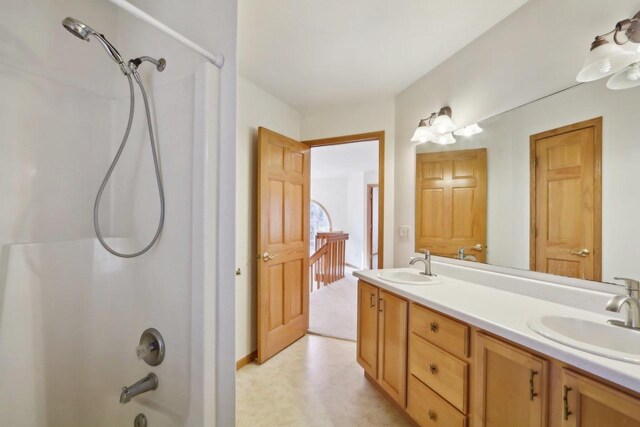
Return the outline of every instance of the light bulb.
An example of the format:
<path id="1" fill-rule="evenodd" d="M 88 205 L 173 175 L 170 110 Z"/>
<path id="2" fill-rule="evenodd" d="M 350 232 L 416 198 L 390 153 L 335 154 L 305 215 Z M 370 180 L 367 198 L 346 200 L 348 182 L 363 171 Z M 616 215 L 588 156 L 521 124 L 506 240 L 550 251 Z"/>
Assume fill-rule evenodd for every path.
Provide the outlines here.
<path id="1" fill-rule="evenodd" d="M 449 145 L 455 143 L 456 141 L 452 134 L 451 133 L 447 133 L 439 136 L 431 140 L 435 143 L 441 145 Z"/>
<path id="2" fill-rule="evenodd" d="M 607 59 L 605 60 L 603 60 L 600 64 L 600 73 L 605 74 L 610 72 L 612 67 L 611 62 Z"/>
<path id="3" fill-rule="evenodd" d="M 627 70 L 626 75 L 627 79 L 631 81 L 637 81 L 640 77 L 640 69 L 637 65 L 631 67 Z"/>
<path id="4" fill-rule="evenodd" d="M 459 129 L 454 132 L 454 135 L 459 136 L 468 137 L 482 132 L 484 130 L 476 123 L 474 123 L 463 128 Z"/>

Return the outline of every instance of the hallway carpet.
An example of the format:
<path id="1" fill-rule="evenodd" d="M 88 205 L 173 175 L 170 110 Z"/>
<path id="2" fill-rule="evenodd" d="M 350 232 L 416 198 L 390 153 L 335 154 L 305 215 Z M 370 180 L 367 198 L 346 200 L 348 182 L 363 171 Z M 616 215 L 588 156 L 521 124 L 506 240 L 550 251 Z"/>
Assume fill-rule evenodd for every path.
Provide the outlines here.
<path id="1" fill-rule="evenodd" d="M 357 278 L 352 275 L 354 269 L 346 267 L 345 277 L 327 286 L 321 286 L 320 289 L 316 289 L 310 294 L 309 303 L 310 316 L 309 321 L 309 333 L 330 337 L 356 341 L 357 331 Z"/>

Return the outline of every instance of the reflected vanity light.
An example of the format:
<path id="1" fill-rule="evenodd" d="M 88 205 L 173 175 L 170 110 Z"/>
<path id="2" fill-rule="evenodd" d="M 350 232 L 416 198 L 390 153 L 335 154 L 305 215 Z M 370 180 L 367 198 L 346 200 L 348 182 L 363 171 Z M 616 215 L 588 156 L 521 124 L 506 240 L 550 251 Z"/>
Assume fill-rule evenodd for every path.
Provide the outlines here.
<path id="1" fill-rule="evenodd" d="M 446 133 L 448 134 L 440 135 L 431 141 L 439 145 L 447 145 L 454 144 L 456 141 L 452 134 L 453 133 Z"/>
<path id="2" fill-rule="evenodd" d="M 452 111 L 450 107 L 443 107 L 437 113 L 433 113 L 427 118 L 421 119 L 411 139 L 411 142 L 416 142 L 423 143 L 431 141 L 437 143 L 442 143 L 440 141 L 447 141 L 446 144 L 454 143 L 456 141 L 450 133 L 456 129 L 456 126 L 451 119 Z M 448 135 L 450 136 L 443 139 L 442 137 Z"/>
<path id="3" fill-rule="evenodd" d="M 640 62 L 636 62 L 621 71 L 617 73 L 608 80 L 607 85 L 608 88 L 614 90 L 621 90 L 631 88 L 640 85 Z"/>
<path id="4" fill-rule="evenodd" d="M 453 134 L 457 136 L 468 137 L 481 133 L 484 130 L 476 123 L 475 123 L 459 129 L 453 132 Z"/>
<path id="5" fill-rule="evenodd" d="M 633 87 L 639 84 L 640 72 L 636 64 L 639 60 L 640 45 L 637 49 L 629 50 L 621 47 L 628 43 L 640 43 L 640 11 L 632 18 L 623 20 L 617 23 L 612 31 L 595 37 L 583 66 L 576 78 L 578 82 L 591 82 L 614 74 L 607 85 L 610 89 L 618 90 Z M 610 35 L 614 43 L 606 39 Z M 624 33 L 624 38 L 620 39 L 620 33 Z"/>

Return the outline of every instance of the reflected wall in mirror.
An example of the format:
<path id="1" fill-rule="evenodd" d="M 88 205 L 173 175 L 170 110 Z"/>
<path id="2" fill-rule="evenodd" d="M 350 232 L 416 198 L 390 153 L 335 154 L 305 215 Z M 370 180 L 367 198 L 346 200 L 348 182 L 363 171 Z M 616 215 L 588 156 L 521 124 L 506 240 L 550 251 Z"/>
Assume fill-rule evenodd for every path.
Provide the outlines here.
<path id="1" fill-rule="evenodd" d="M 639 104 L 640 87 L 619 91 L 608 90 L 603 80 L 576 86 L 485 120 L 479 123 L 484 132 L 470 137 L 456 137 L 456 144 L 441 146 L 431 143 L 418 145 L 416 159 L 416 251 L 427 249 L 438 255 L 591 280 L 613 281 L 614 276 L 640 276 L 640 263 L 637 259 L 640 239 L 640 201 L 638 169 L 640 165 Z M 468 157 L 479 149 L 486 155 L 486 164 Z M 486 175 L 486 190 L 481 185 L 482 175 Z"/>

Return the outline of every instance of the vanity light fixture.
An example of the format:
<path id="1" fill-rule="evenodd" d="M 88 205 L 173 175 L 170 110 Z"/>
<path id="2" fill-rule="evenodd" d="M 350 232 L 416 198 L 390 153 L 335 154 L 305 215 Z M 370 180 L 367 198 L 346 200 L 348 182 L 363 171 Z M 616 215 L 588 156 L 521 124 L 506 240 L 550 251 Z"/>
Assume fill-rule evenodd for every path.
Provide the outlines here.
<path id="1" fill-rule="evenodd" d="M 636 62 L 621 71 L 617 73 L 608 80 L 607 85 L 608 88 L 614 90 L 619 90 L 626 89 L 640 85 L 640 62 Z"/>
<path id="2" fill-rule="evenodd" d="M 459 129 L 453 132 L 454 135 L 459 136 L 467 137 L 475 135 L 480 133 L 484 131 L 483 130 L 477 123 L 475 123 Z"/>
<path id="3" fill-rule="evenodd" d="M 635 64 L 639 60 L 638 49 L 626 49 L 621 46 L 629 42 L 639 44 L 640 40 L 640 11 L 632 18 L 623 20 L 618 22 L 612 31 L 595 37 L 583 67 L 576 77 L 578 82 L 589 82 L 615 74 L 606 85 L 611 89 L 623 89 L 635 86 L 640 83 L 632 84 L 640 79 L 640 75 L 636 73 L 637 67 L 633 68 Z M 611 36 L 613 43 L 606 39 Z M 619 35 L 624 32 L 624 39 Z"/>
<path id="4" fill-rule="evenodd" d="M 432 140 L 435 143 L 441 145 L 447 145 L 454 144 L 456 141 L 452 134 L 453 133 L 446 133 L 448 134 L 441 135 Z"/>
<path id="5" fill-rule="evenodd" d="M 414 133 L 411 142 L 417 142 L 424 143 L 430 141 L 437 142 L 437 140 L 444 141 L 454 140 L 446 143 L 453 143 L 456 141 L 450 133 L 456 129 L 455 124 L 451 121 L 452 112 L 451 108 L 447 106 L 440 109 L 437 113 L 433 113 L 427 118 L 420 120 L 419 124 Z M 442 137 L 448 134 L 449 137 L 442 139 Z"/>

